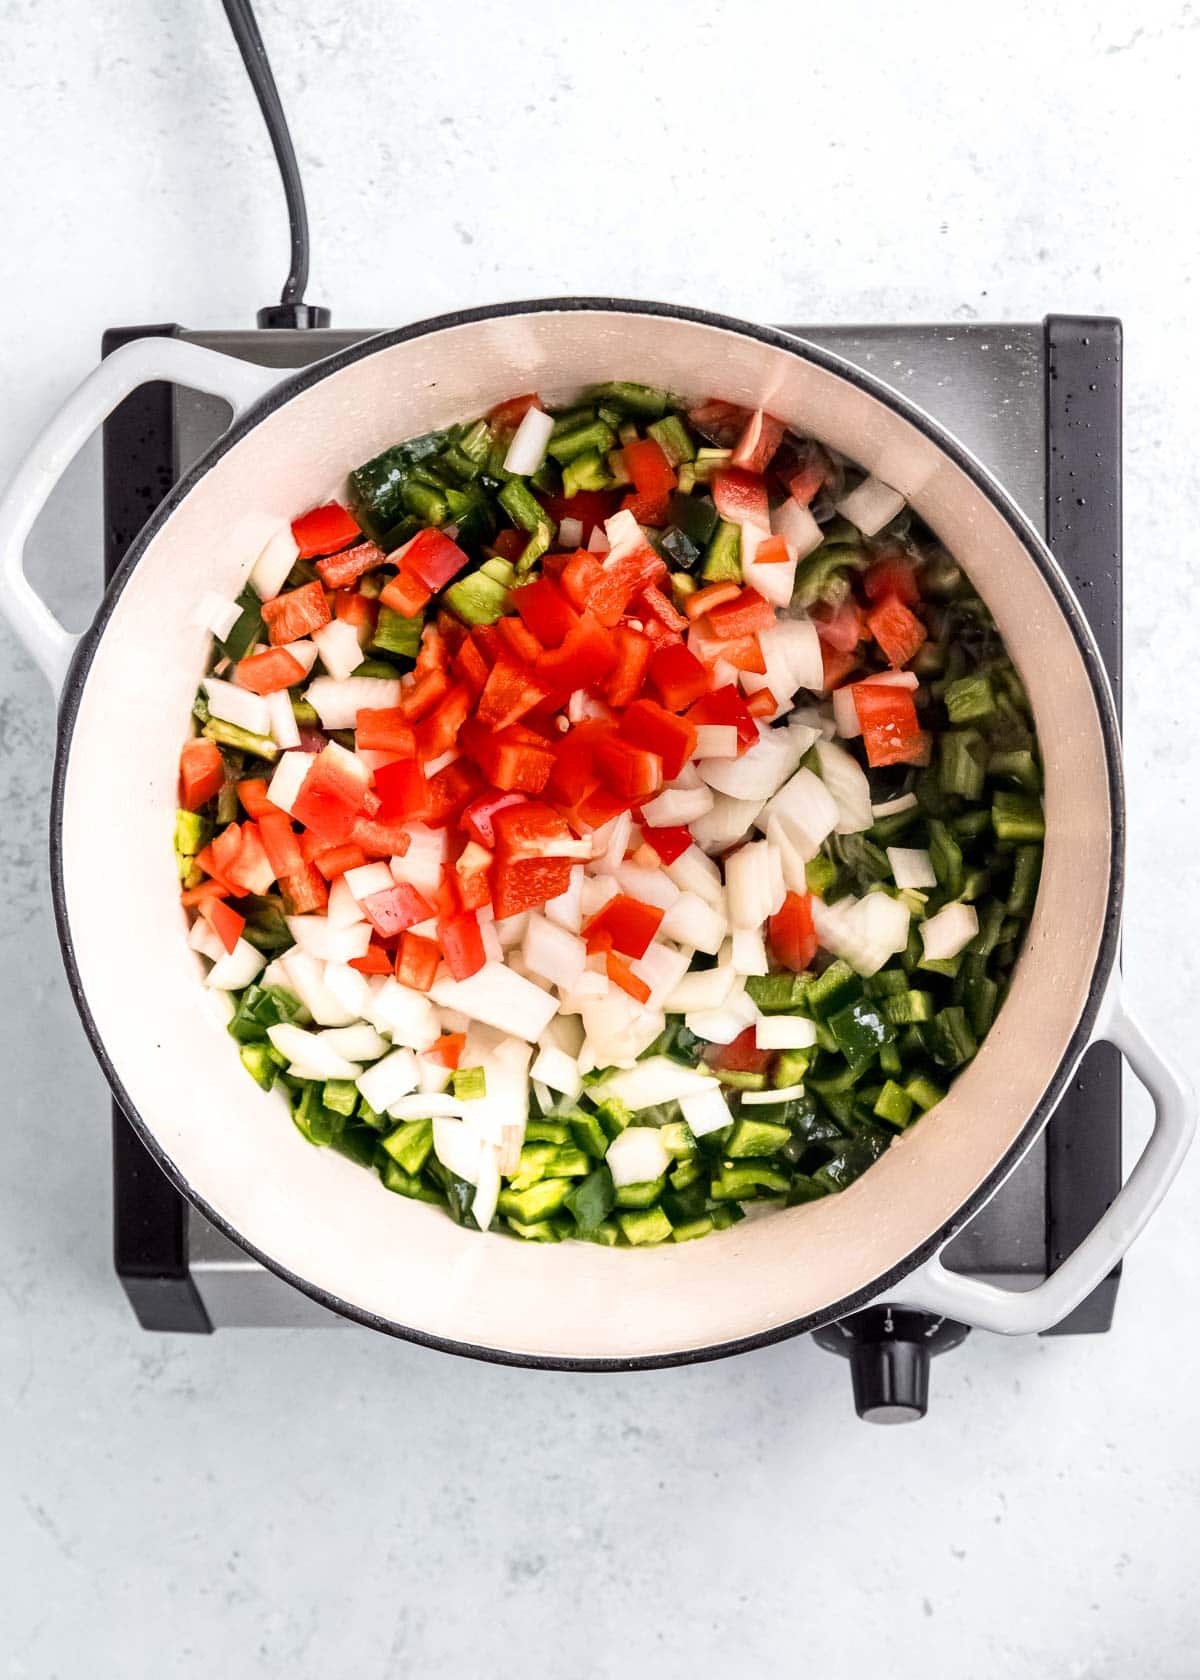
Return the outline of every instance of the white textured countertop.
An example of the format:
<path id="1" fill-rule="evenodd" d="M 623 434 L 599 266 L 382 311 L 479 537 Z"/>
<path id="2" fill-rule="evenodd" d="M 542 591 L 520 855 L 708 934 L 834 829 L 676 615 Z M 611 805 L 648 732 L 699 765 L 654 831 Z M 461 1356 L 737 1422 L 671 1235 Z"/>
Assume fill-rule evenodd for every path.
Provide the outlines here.
<path id="1" fill-rule="evenodd" d="M 540 1375 L 461 1362 L 364 1333 L 228 1332 L 195 1341 L 138 1332 L 109 1267 L 108 1105 L 66 992 L 48 906 L 44 838 L 53 726 L 41 679 L 0 629 L 1 930 L 0 1053 L 8 1097 L 0 1188 L 0 1673 L 7 1677 L 470 1677 L 546 1668 L 579 1680 L 691 1680 L 695 1675 L 972 1680 L 1179 1680 L 1200 1675 L 1200 1451 L 1197 1426 L 1200 1169 L 1194 1161 L 1128 1263 L 1110 1336 L 1010 1343 L 980 1335 L 935 1366 L 931 1416 L 916 1429 L 872 1430 L 853 1419 L 846 1367 L 803 1341 L 709 1367 L 626 1377 Z M 337 323 L 385 325 L 496 298 L 600 292 L 684 300 L 763 320 L 1033 320 L 1050 310 L 1121 314 L 1127 329 L 1126 705 L 1131 838 L 1125 969 L 1144 1018 L 1198 1070 L 1197 564 L 1196 195 L 1189 119 L 1200 69 L 1200 11 L 1191 3 L 842 6 L 823 30 L 814 8 L 612 1 L 600 8 L 263 3 L 261 16 L 306 171 L 316 243 L 312 299 L 332 305 Z M 36 428 L 94 361 L 105 325 L 172 318 L 196 327 L 246 324 L 279 287 L 286 251 L 281 199 L 256 112 L 216 3 L 98 0 L 68 9 L 7 0 L 0 4 L 0 207 L 0 477 L 7 476 Z M 75 468 L 40 537 L 35 568 L 55 602 L 82 624 L 96 601 L 99 555 L 97 451 Z"/>

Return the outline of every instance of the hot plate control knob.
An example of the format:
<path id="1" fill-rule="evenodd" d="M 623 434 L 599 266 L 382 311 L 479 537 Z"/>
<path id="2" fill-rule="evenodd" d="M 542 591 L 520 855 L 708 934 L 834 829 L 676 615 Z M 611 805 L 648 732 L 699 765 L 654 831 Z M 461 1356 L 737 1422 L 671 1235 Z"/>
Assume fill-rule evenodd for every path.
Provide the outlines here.
<path id="1" fill-rule="evenodd" d="M 952 1320 L 913 1310 L 885 1305 L 874 1306 L 814 1331 L 814 1338 L 821 1347 L 849 1358 L 855 1407 L 860 1419 L 887 1425 L 919 1420 L 927 1411 L 930 1357 L 959 1345 L 970 1332 L 967 1326 Z"/>

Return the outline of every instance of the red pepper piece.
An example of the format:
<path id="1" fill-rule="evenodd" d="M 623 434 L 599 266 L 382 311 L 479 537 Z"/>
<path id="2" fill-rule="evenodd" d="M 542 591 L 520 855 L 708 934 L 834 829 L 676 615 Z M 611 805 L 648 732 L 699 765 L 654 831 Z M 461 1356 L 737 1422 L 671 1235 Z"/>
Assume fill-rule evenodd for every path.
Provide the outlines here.
<path id="1" fill-rule="evenodd" d="M 663 782 L 663 762 L 657 753 L 618 738 L 600 740 L 595 749 L 595 765 L 602 781 L 612 792 L 630 802 L 645 799 L 658 791 Z"/>
<path id="2" fill-rule="evenodd" d="M 616 655 L 616 665 L 602 685 L 603 698 L 613 707 L 620 708 L 629 704 L 642 688 L 654 649 L 654 644 L 648 636 L 628 625 L 620 624 L 611 633 L 611 643 Z"/>
<path id="3" fill-rule="evenodd" d="M 578 621 L 578 616 L 561 590 L 549 576 L 542 576 L 514 590 L 511 598 L 524 625 L 543 648 L 558 648 Z"/>
<path id="4" fill-rule="evenodd" d="M 236 841 L 226 854 L 223 849 L 227 836 L 239 826 L 234 823 L 214 841 L 214 852 L 220 866 L 221 877 L 240 893 L 262 894 L 268 891 L 275 877 L 258 828 L 254 822 L 248 821 L 241 825 Z"/>
<path id="5" fill-rule="evenodd" d="M 734 685 L 727 685 L 703 697 L 690 708 L 686 715 L 693 724 L 733 724 L 737 730 L 739 746 L 745 748 L 755 744 L 759 738 L 758 729 L 746 706 L 745 700 Z"/>
<path id="6" fill-rule="evenodd" d="M 527 411 L 531 408 L 541 409 L 543 405 L 539 396 L 535 391 L 511 397 L 495 405 L 487 414 L 487 418 L 496 432 L 515 431 Z"/>
<path id="7" fill-rule="evenodd" d="M 339 878 L 350 869 L 361 867 L 368 861 L 365 853 L 361 846 L 353 842 L 349 842 L 316 852 L 310 860 L 325 880 L 331 882 Z"/>
<path id="8" fill-rule="evenodd" d="M 270 643 L 276 647 L 305 637 L 331 621 L 331 613 L 321 584 L 315 580 L 298 588 L 281 594 L 261 604 L 261 612 L 264 623 L 268 628 Z"/>
<path id="9" fill-rule="evenodd" d="M 596 526 L 603 525 L 616 509 L 618 504 L 618 494 L 613 491 L 591 491 L 583 490 L 569 498 L 550 494 L 542 494 L 539 498 L 553 520 L 560 525 L 563 519 L 572 518 L 578 519 L 582 526 L 582 542 L 586 544 Z"/>
<path id="10" fill-rule="evenodd" d="M 202 736 L 185 741 L 180 758 L 180 802 L 184 809 L 196 811 L 219 793 L 224 781 L 224 768 L 219 748 L 215 742 Z"/>
<path id="11" fill-rule="evenodd" d="M 926 743 L 920 727 L 911 690 L 865 682 L 853 686 L 854 705 L 862 728 L 862 736 L 869 767 L 880 767 L 897 763 L 922 762 L 926 749 Z"/>
<path id="12" fill-rule="evenodd" d="M 430 527 L 419 532 L 393 559 L 400 567 L 401 572 L 414 577 L 432 593 L 438 592 L 468 564 L 468 556 L 452 539 L 436 528 Z"/>
<path id="13" fill-rule="evenodd" d="M 477 918 L 473 912 L 463 912 L 439 921 L 438 932 L 442 953 L 455 980 L 465 980 L 485 966 L 486 957 Z"/>
<path id="14" fill-rule="evenodd" d="M 573 807 L 597 786 L 599 778 L 594 767 L 594 745 L 599 736 L 613 732 L 610 725 L 594 720 L 577 727 L 564 736 L 555 749 L 555 761 L 549 784 L 550 790 L 554 797 L 567 807 Z"/>
<path id="15" fill-rule="evenodd" d="M 471 694 L 477 697 L 482 691 L 488 676 L 489 664 L 472 638 L 466 637 L 451 660 L 451 667 L 454 674 L 468 689 Z"/>
<path id="16" fill-rule="evenodd" d="M 605 966 L 607 978 L 642 1005 L 650 998 L 650 987 L 641 978 L 634 974 L 627 961 L 610 950 L 605 952 Z"/>
<path id="17" fill-rule="evenodd" d="M 433 594 L 433 590 L 426 585 L 411 571 L 403 568 L 382 588 L 379 599 L 381 604 L 407 618 L 412 618 L 421 612 Z"/>
<path id="18" fill-rule="evenodd" d="M 480 723 L 491 729 L 500 729 L 518 721 L 549 697 L 553 691 L 529 666 L 517 663 L 507 656 L 501 656 L 489 674 L 478 703 L 477 714 Z"/>
<path id="19" fill-rule="evenodd" d="M 460 683 L 450 688 L 431 713 L 418 724 L 415 731 L 418 757 L 424 762 L 440 757 L 454 746 L 461 728 L 472 712 L 472 697 L 466 685 Z"/>
<path id="20" fill-rule="evenodd" d="M 750 416 L 733 452 L 731 465 L 758 474 L 763 473 L 774 458 L 784 437 L 785 428 L 782 422 L 761 410 L 755 410 Z"/>
<path id="21" fill-rule="evenodd" d="M 869 568 L 863 581 L 864 590 L 869 600 L 878 601 L 893 595 L 906 604 L 912 606 L 917 604 L 921 598 L 912 563 L 900 553 L 887 553 Z"/>
<path id="22" fill-rule="evenodd" d="M 642 957 L 655 935 L 664 915 L 662 909 L 644 903 L 625 894 L 618 894 L 607 902 L 583 929 L 583 935 L 590 949 L 605 949 L 605 944 L 628 957 L 638 959 Z"/>
<path id="23" fill-rule="evenodd" d="M 274 647 L 244 658 L 237 663 L 234 672 L 234 681 L 239 686 L 261 696 L 285 690 L 303 680 L 307 669 L 284 647 Z"/>
<path id="24" fill-rule="evenodd" d="M 368 976 L 381 976 L 390 975 L 393 971 L 392 957 L 386 948 L 373 940 L 369 945 L 364 957 L 350 959 L 348 966 Z M 435 948 L 435 966 L 436 964 L 436 946 Z"/>
<path id="25" fill-rule="evenodd" d="M 261 838 L 270 863 L 278 880 L 302 872 L 306 863 L 290 819 L 286 814 L 274 809 L 264 812 L 258 819 Z"/>
<path id="26" fill-rule="evenodd" d="M 580 614 L 587 609 L 590 592 L 600 577 L 601 569 L 599 558 L 582 548 L 569 557 L 564 557 L 564 562 L 558 572 L 560 589 L 572 609 Z"/>
<path id="27" fill-rule="evenodd" d="M 491 895 L 490 885 L 491 853 L 473 841 L 467 843 L 454 865 L 455 885 L 459 905 L 463 910 L 476 911 L 490 903 Z"/>
<path id="28" fill-rule="evenodd" d="M 633 481 L 635 491 L 623 499 L 622 506 L 630 509 L 640 524 L 660 525 L 665 521 L 670 493 L 677 486 L 677 478 L 664 451 L 655 439 L 649 438 L 627 444 L 623 451 L 626 469 Z"/>
<path id="29" fill-rule="evenodd" d="M 544 649 L 518 617 L 507 616 L 498 620 L 495 625 L 501 651 L 507 650 L 508 654 L 519 663 L 532 664 L 539 660 Z"/>
<path id="30" fill-rule="evenodd" d="M 355 736 L 357 749 L 393 753 L 401 757 L 414 757 L 416 752 L 416 739 L 414 729 L 400 706 L 386 708 L 362 708 L 357 711 Z"/>
<path id="31" fill-rule="evenodd" d="M 645 620 L 655 620 L 676 638 L 686 631 L 688 624 L 686 617 L 678 612 L 661 590 L 653 584 L 642 591 L 635 606 L 635 612 Z"/>
<path id="32" fill-rule="evenodd" d="M 618 623 L 632 597 L 666 575 L 666 566 L 646 542 L 628 554 L 605 557 L 601 563 L 599 573 L 589 590 L 587 605 L 600 623 L 610 627 Z"/>
<path id="33" fill-rule="evenodd" d="M 342 590 L 334 596 L 333 609 L 335 619 L 349 624 L 356 632 L 364 630 L 373 632 L 378 616 L 378 601 L 355 591 Z"/>
<path id="34" fill-rule="evenodd" d="M 312 864 L 305 864 L 303 869 L 280 879 L 279 884 L 286 914 L 294 915 L 318 913 L 326 908 L 328 901 L 328 889 L 320 874 Z"/>
<path id="35" fill-rule="evenodd" d="M 337 845 L 348 839 L 355 819 L 363 809 L 367 798 L 366 771 L 349 755 L 332 743 L 314 757 L 292 807 L 292 818 L 310 829 L 328 845 Z"/>
<path id="36" fill-rule="evenodd" d="M 406 930 L 401 937 L 395 965 L 395 976 L 402 984 L 421 992 L 428 992 L 432 987 L 440 961 L 440 951 L 436 941 Z"/>
<path id="37" fill-rule="evenodd" d="M 755 1030 L 752 1026 L 747 1028 L 730 1043 L 722 1046 L 714 1046 L 711 1052 L 706 1053 L 705 1059 L 711 1066 L 729 1071 L 761 1073 L 767 1069 L 773 1052 L 758 1049 L 755 1042 Z"/>
<path id="38" fill-rule="evenodd" d="M 267 797 L 267 784 L 265 778 L 250 778 L 237 782 L 236 788 L 239 801 L 248 816 L 256 820 L 266 813 L 278 813 L 278 808 L 272 804 Z"/>
<path id="39" fill-rule="evenodd" d="M 751 412 L 742 407 L 722 399 L 712 399 L 688 410 L 688 419 L 693 428 L 709 442 L 718 447 L 732 449 L 743 433 Z"/>
<path id="40" fill-rule="evenodd" d="M 209 924 L 219 939 L 226 953 L 230 953 L 235 949 L 245 925 L 245 917 L 241 915 L 219 897 L 208 895 L 199 903 L 200 914 Z"/>
<path id="41" fill-rule="evenodd" d="M 683 826 L 659 827 L 646 827 L 643 838 L 657 854 L 661 862 L 665 866 L 673 862 L 687 850 L 693 841 L 689 830 Z"/>
<path id="42" fill-rule="evenodd" d="M 649 670 L 649 682 L 657 691 L 662 704 L 670 711 L 681 711 L 705 694 L 709 687 L 709 675 L 705 666 L 683 643 L 679 642 L 656 649 L 651 659 Z"/>
<path id="43" fill-rule="evenodd" d="M 473 765 L 466 758 L 459 758 L 447 765 L 428 781 L 429 806 L 425 821 L 428 826 L 435 828 L 445 827 L 457 819 L 463 809 L 480 791 L 483 780 Z"/>
<path id="44" fill-rule="evenodd" d="M 772 691 L 764 688 L 757 691 L 746 699 L 747 709 L 752 717 L 763 719 L 769 719 L 773 718 L 778 707 L 778 703 Z"/>
<path id="45" fill-rule="evenodd" d="M 737 524 L 751 524 L 763 529 L 769 529 L 769 506 L 765 481 L 760 475 L 737 467 L 730 467 L 714 475 L 712 482 L 713 501 L 722 520 Z"/>
<path id="46" fill-rule="evenodd" d="M 316 571 L 328 589 L 345 589 L 356 583 L 365 574 L 384 564 L 387 558 L 384 553 L 374 542 L 366 541 L 336 554 L 328 554 L 316 562 Z"/>
<path id="47" fill-rule="evenodd" d="M 390 887 L 361 899 L 360 907 L 381 938 L 390 939 L 402 933 L 409 927 L 429 919 L 434 913 L 433 908 L 418 890 L 408 882 L 396 882 Z"/>
<path id="48" fill-rule="evenodd" d="M 497 857 L 505 862 L 520 858 L 540 858 L 550 855 L 553 842 L 570 838 L 568 826 L 564 818 L 553 808 L 543 803 L 524 800 L 494 811 L 492 821 Z"/>
<path id="49" fill-rule="evenodd" d="M 771 953 L 777 963 L 795 973 L 803 972 L 814 959 L 818 946 L 818 940 L 814 928 L 810 895 L 789 892 L 778 912 L 769 919 L 768 936 Z"/>
<path id="50" fill-rule="evenodd" d="M 658 755 L 661 760 L 663 778 L 669 781 L 679 775 L 684 765 L 695 752 L 697 735 L 695 723 L 688 718 L 679 717 L 651 700 L 642 699 L 632 704 L 624 714 L 619 727 L 621 737 Z"/>
<path id="51" fill-rule="evenodd" d="M 753 636 L 774 626 L 776 615 L 774 606 L 752 588 L 745 588 L 737 599 L 724 602 L 709 609 L 706 616 L 706 622 L 712 634 L 722 640 L 731 641 Z"/>
<path id="52" fill-rule="evenodd" d="M 514 528 L 500 531 L 492 543 L 492 553 L 514 565 L 529 542 L 529 533 Z"/>
<path id="53" fill-rule="evenodd" d="M 570 885 L 571 860 L 563 858 L 520 858 L 506 862 L 498 859 L 493 870 L 492 893 L 493 911 L 498 920 L 538 907 L 564 893 Z"/>
<path id="54" fill-rule="evenodd" d="M 410 836 L 401 824 L 363 815 L 356 819 L 351 832 L 351 840 L 361 848 L 368 858 L 387 858 L 401 856 L 407 851 L 410 843 Z"/>
<path id="55" fill-rule="evenodd" d="M 851 596 L 835 606 L 819 604 L 813 608 L 810 615 L 816 627 L 818 635 L 823 644 L 838 652 L 853 652 L 864 634 L 862 609 Z"/>
<path id="56" fill-rule="evenodd" d="M 340 503 L 332 502 L 312 509 L 292 522 L 291 530 L 301 559 L 331 554 L 361 540 L 362 532 L 353 515 Z"/>
<path id="57" fill-rule="evenodd" d="M 879 602 L 866 616 L 866 624 L 889 664 L 895 668 L 902 667 L 912 658 L 926 640 L 925 627 L 905 603 L 893 594 Z"/>
<path id="58" fill-rule="evenodd" d="M 618 642 L 601 625 L 590 611 L 584 611 L 578 622 L 558 649 L 543 654 L 537 659 L 536 667 L 539 678 L 558 692 L 568 694 L 578 689 L 596 690 L 617 664 L 619 659 Z"/>
<path id="59" fill-rule="evenodd" d="M 384 825 L 424 819 L 429 813 L 431 804 L 428 784 L 421 764 L 414 758 L 380 766 L 375 773 L 375 789 L 381 801 L 378 818 Z"/>
<path id="60" fill-rule="evenodd" d="M 449 676 L 441 670 L 434 670 L 421 674 L 413 684 L 402 693 L 401 709 L 405 717 L 412 723 L 417 723 L 429 713 L 450 690 L 451 684 Z"/>
<path id="61" fill-rule="evenodd" d="M 856 651 L 841 652 L 832 648 L 823 642 L 821 648 L 823 671 L 823 684 L 826 691 L 838 687 L 860 662 Z"/>

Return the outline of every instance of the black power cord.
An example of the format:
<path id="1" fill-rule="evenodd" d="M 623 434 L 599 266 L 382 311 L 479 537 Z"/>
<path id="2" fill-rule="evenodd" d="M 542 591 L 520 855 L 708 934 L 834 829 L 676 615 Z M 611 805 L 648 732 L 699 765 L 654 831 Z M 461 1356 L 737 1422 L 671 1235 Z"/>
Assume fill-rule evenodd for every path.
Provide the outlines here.
<path id="1" fill-rule="evenodd" d="M 309 229 L 303 187 L 287 121 L 250 0 L 222 0 L 224 10 L 260 107 L 282 180 L 287 205 L 291 240 L 291 264 L 278 304 L 259 309 L 256 322 L 260 328 L 322 328 L 330 326 L 330 310 L 303 301 L 309 274 Z"/>

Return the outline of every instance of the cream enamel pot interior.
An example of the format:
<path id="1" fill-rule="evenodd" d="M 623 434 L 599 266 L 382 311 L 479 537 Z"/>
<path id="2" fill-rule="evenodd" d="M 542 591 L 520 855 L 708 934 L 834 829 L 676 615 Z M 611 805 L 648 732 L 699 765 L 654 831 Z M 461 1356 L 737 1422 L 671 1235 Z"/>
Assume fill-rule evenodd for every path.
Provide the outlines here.
<path id="1" fill-rule="evenodd" d="M 381 335 L 290 376 L 167 339 L 140 340 L 116 352 L 82 385 L 34 447 L 0 507 L 6 606 L 19 634 L 63 696 L 51 836 L 55 903 L 68 971 L 86 1029 L 117 1096 L 164 1169 L 205 1214 L 257 1257 L 321 1301 L 375 1327 L 479 1356 L 539 1364 L 655 1365 L 739 1350 L 834 1319 L 880 1295 L 1000 1331 L 1035 1331 L 1061 1318 L 1112 1267 L 1152 1212 L 1184 1156 L 1193 1124 L 1189 1095 L 1124 1012 L 1114 972 L 1120 903 L 1123 814 L 1116 721 L 1101 664 L 1077 605 L 1045 546 L 985 472 L 928 418 L 836 357 L 779 333 L 670 306 L 573 299 L 476 311 Z M 537 389 L 552 403 L 614 376 L 763 407 L 835 446 L 901 491 L 966 570 L 993 613 L 1031 695 L 1045 762 L 1047 835 L 1041 891 L 1011 992 L 984 1047 L 944 1100 L 847 1192 L 672 1249 L 611 1251 L 578 1242 L 550 1247 L 464 1232 L 437 1210 L 387 1194 L 373 1175 L 305 1143 L 288 1121 L 280 1097 L 256 1089 L 202 999 L 200 962 L 186 946 L 171 844 L 178 751 L 208 644 L 188 612 L 201 588 L 235 595 L 268 534 L 341 484 L 347 469 L 396 441 L 480 412 L 514 391 Z M 1118 1045 L 1155 1102 L 1152 1138 L 1104 1220 L 1046 1284 L 1018 1295 L 945 1271 L 937 1251 L 1003 1179 L 1035 1137 L 1087 1045 L 1100 1036 Z M 138 538 L 89 631 L 77 642 L 56 623 L 22 575 L 23 542 L 52 485 L 85 437 L 129 390 L 158 378 L 226 397 L 236 414 L 229 432 L 169 496 Z M 107 829 L 104 892 L 93 891 L 94 838 Z"/>

